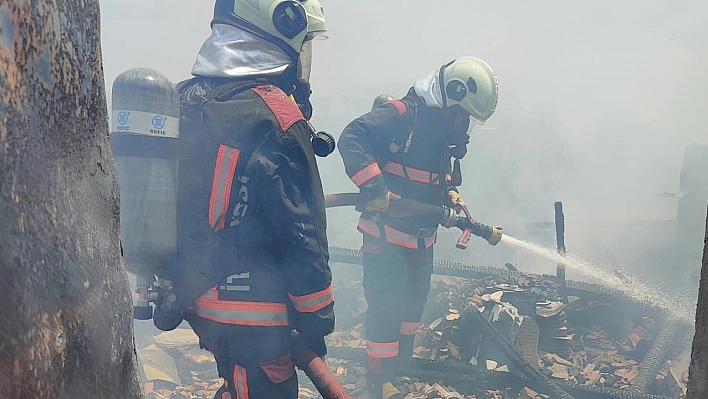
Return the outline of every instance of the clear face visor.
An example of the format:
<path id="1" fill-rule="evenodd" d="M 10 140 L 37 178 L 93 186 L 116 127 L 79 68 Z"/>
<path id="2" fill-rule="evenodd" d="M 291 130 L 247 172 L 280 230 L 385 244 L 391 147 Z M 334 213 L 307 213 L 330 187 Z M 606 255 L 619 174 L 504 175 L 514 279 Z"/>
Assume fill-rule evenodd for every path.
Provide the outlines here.
<path id="1" fill-rule="evenodd" d="M 472 132 L 480 125 L 482 125 L 482 123 L 475 118 L 473 116 L 469 115 L 469 124 L 468 128 L 466 132 L 467 136 L 471 136 Z"/>
<path id="2" fill-rule="evenodd" d="M 302 48 L 299 54 L 298 60 L 297 71 L 297 79 L 302 83 L 309 83 L 311 73 L 312 59 L 312 39 L 308 37 L 303 43 Z"/>
<path id="3" fill-rule="evenodd" d="M 324 31 L 320 32 L 312 32 L 307 34 L 301 48 L 298 59 L 297 74 L 297 79 L 302 83 L 309 83 L 312 65 L 312 42 L 316 39 L 321 39 L 323 40 L 327 38 Z"/>

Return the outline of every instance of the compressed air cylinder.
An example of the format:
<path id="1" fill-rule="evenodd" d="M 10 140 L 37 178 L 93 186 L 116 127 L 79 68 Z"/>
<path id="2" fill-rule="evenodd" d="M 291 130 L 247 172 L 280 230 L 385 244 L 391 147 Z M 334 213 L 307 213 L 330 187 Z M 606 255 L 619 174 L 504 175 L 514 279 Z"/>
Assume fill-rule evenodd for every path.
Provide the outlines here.
<path id="1" fill-rule="evenodd" d="M 177 160 L 170 159 L 115 155 L 120 189 L 120 228 L 125 263 L 129 272 L 148 277 L 159 273 L 160 268 L 172 260 L 176 250 L 176 207 L 177 185 Z M 167 138 L 179 136 L 179 99 L 175 85 L 159 72 L 148 68 L 133 68 L 122 73 L 114 80 L 112 94 L 111 134 L 120 133 L 129 138 L 144 135 Z"/>

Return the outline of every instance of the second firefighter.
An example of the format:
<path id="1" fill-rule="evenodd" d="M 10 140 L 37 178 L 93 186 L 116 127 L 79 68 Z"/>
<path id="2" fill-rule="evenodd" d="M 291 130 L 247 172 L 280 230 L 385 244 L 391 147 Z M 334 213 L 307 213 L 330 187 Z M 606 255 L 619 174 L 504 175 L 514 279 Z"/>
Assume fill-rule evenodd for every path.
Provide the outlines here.
<path id="1" fill-rule="evenodd" d="M 403 197 L 433 205 L 446 205 L 460 212 L 463 202 L 456 187 L 463 182 L 458 161 L 465 156 L 471 128 L 483 123 L 494 113 L 497 102 L 497 80 L 489 65 L 480 59 L 466 56 L 454 60 L 418 79 L 403 99 L 388 101 L 348 124 L 341 135 L 338 148 L 344 162 L 346 172 L 365 198 L 364 211 L 358 223 L 358 229 L 363 235 L 364 290 L 368 306 L 366 317 L 366 348 L 368 357 L 367 378 L 379 399 L 403 398 L 393 384 L 395 362 L 412 358 L 413 343 L 430 287 L 433 264 L 433 250 L 438 224 L 423 221 L 415 217 L 397 217 L 387 214 L 389 203 Z M 488 239 L 491 244 L 496 244 L 502 235 L 500 229 Z"/>

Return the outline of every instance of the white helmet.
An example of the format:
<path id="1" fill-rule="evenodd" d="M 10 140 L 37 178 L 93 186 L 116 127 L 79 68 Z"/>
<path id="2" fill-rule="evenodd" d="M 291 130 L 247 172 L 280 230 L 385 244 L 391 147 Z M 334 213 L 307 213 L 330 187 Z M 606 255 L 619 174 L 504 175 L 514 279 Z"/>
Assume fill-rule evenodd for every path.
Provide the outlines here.
<path id="1" fill-rule="evenodd" d="M 441 66 L 438 77 L 441 87 L 443 107 L 448 107 L 459 104 L 477 123 L 482 124 L 495 112 L 498 98 L 498 91 L 497 80 L 490 66 L 481 59 L 469 56 L 463 56 Z"/>

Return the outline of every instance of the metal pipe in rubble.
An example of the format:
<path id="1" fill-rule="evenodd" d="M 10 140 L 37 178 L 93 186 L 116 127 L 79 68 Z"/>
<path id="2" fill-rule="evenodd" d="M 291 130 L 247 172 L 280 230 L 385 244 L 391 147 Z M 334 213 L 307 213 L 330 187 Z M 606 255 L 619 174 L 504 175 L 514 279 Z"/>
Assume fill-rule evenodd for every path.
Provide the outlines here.
<path id="1" fill-rule="evenodd" d="M 445 207 L 432 205 L 406 198 L 402 198 L 401 200 L 391 200 L 387 214 L 395 218 L 415 216 L 424 224 L 435 225 L 439 224 L 448 227 L 456 227 L 464 231 L 458 242 L 462 241 L 466 244 L 465 236 L 469 237 L 469 233 L 482 238 L 494 245 L 499 240 L 491 240 L 494 234 L 501 234 L 501 230 L 475 221 L 467 215 L 457 215 L 452 209 Z M 363 196 L 358 193 L 339 193 L 333 194 L 325 195 L 325 208 L 352 206 L 359 208 L 363 208 Z M 461 249 L 466 248 L 466 245 L 462 246 L 456 246 Z"/>
<path id="2" fill-rule="evenodd" d="M 337 379 L 332 373 L 324 360 L 318 356 L 301 341 L 295 337 L 294 350 L 292 354 L 295 364 L 302 369 L 315 386 L 324 399 L 351 399 Z"/>

